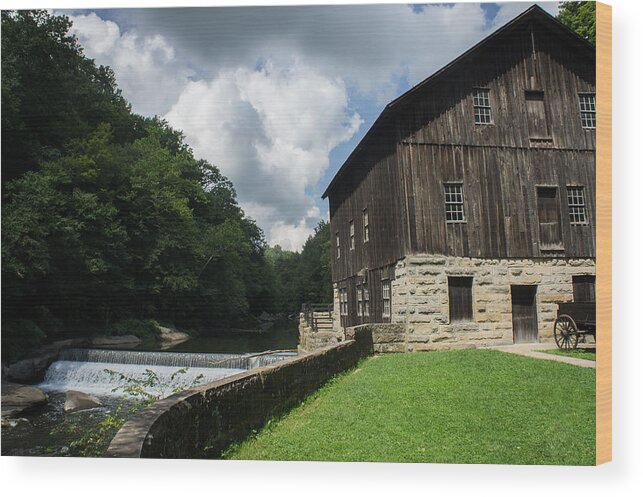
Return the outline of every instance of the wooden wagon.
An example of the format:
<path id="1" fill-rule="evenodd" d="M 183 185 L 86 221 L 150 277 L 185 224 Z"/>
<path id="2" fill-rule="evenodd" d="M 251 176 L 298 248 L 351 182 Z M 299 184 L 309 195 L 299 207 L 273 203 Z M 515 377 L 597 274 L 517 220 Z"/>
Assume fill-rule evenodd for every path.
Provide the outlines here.
<path id="1" fill-rule="evenodd" d="M 568 302 L 558 304 L 558 315 L 554 325 L 554 336 L 557 346 L 563 350 L 571 350 L 576 348 L 580 337 L 589 334 L 596 338 L 596 302 Z"/>

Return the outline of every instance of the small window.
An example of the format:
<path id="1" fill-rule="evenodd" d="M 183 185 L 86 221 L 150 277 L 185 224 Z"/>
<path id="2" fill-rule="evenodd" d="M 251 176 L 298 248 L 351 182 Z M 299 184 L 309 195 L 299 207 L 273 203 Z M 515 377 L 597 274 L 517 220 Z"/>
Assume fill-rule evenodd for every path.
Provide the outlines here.
<path id="1" fill-rule="evenodd" d="M 591 93 L 585 93 L 583 94 L 579 94 L 580 115 L 582 127 L 588 129 L 592 129 L 596 128 L 596 109 L 595 94 Z"/>
<path id="2" fill-rule="evenodd" d="M 537 205 L 539 225 L 540 249 L 546 251 L 550 250 L 557 251 L 564 249 L 562 237 L 559 209 L 558 191 L 558 187 L 537 187 Z"/>
<path id="3" fill-rule="evenodd" d="M 463 189 L 463 184 L 444 184 L 445 198 L 445 203 L 446 219 L 447 223 L 464 222 L 465 220 L 464 212 Z"/>
<path id="4" fill-rule="evenodd" d="M 580 186 L 567 186 L 567 194 L 569 214 L 569 220 L 572 225 L 582 225 L 587 224 L 587 219 L 584 192 L 584 187 Z"/>
<path id="5" fill-rule="evenodd" d="M 573 296 L 574 302 L 595 302 L 595 275 L 579 275 L 572 277 L 573 287 Z"/>
<path id="6" fill-rule="evenodd" d="M 341 255 L 340 240 L 339 232 L 337 232 L 336 235 L 336 258 L 339 259 L 340 259 Z"/>
<path id="7" fill-rule="evenodd" d="M 348 297 L 347 290 L 346 288 L 342 288 L 341 290 L 340 288 L 340 315 L 343 316 L 347 316 L 348 314 Z"/>
<path id="8" fill-rule="evenodd" d="M 355 231 L 354 224 L 353 220 L 350 220 L 349 223 L 350 244 L 350 250 L 354 250 L 355 246 Z"/>
<path id="9" fill-rule="evenodd" d="M 357 316 L 360 317 L 363 315 L 363 306 L 362 308 L 363 302 L 363 290 L 361 285 L 357 285 L 357 290 L 356 294 L 357 300 Z"/>
<path id="10" fill-rule="evenodd" d="M 363 239 L 364 243 L 368 242 L 370 238 L 369 229 L 369 224 L 368 211 L 365 207 L 365 209 L 363 209 Z"/>
<path id="11" fill-rule="evenodd" d="M 390 280 L 382 280 L 382 290 L 383 310 L 382 314 L 383 318 L 390 318 L 391 314 L 391 305 L 390 284 Z"/>
<path id="12" fill-rule="evenodd" d="M 449 295 L 449 309 L 451 322 L 470 321 L 473 319 L 472 290 L 473 277 L 448 277 Z"/>
<path id="13" fill-rule="evenodd" d="M 369 293 L 368 284 L 366 281 L 363 287 L 363 314 L 366 318 L 370 316 L 370 298 Z"/>
<path id="14" fill-rule="evenodd" d="M 489 89 L 475 89 L 473 93 L 474 119 L 475 124 L 492 124 L 491 106 L 490 102 Z"/>

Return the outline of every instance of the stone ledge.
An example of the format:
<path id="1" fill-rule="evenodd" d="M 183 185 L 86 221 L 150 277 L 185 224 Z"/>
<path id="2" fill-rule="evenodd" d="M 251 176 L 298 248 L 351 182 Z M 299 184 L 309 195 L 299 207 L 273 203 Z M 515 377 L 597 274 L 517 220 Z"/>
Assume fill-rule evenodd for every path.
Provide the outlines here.
<path id="1" fill-rule="evenodd" d="M 183 392 L 161 400 L 140 412 L 120 429 L 112 441 L 106 453 L 107 457 L 140 458 L 187 458 L 218 457 L 230 443 L 241 440 L 253 430 L 261 428 L 266 421 L 294 406 L 333 376 L 356 365 L 361 358 L 373 352 L 373 347 L 368 330 L 355 330 L 353 339 L 268 366 L 252 370 Z"/>

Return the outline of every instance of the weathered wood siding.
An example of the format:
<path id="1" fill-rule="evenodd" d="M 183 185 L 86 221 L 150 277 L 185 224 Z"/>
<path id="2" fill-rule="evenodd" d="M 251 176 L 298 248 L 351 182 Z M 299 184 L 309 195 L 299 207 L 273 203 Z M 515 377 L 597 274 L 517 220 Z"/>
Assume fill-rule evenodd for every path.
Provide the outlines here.
<path id="1" fill-rule="evenodd" d="M 500 40 L 485 47 L 453 68 L 440 83 L 418 93 L 398 116 L 400 135 L 398 154 L 403 182 L 407 190 L 408 218 L 415 222 L 409 229 L 411 251 L 475 257 L 537 257 L 553 255 L 540 245 L 536 186 L 554 186 L 558 188 L 558 200 L 564 246 L 558 256 L 575 257 L 595 257 L 595 130 L 581 128 L 578 93 L 595 92 L 594 58 L 546 25 L 532 22 L 517 27 Z M 543 92 L 550 142 L 535 145 L 529 141 L 534 127 L 529 118 L 527 92 L 535 89 Z M 465 200 L 466 223 L 447 224 L 445 218 L 443 182 L 463 181 Z M 567 185 L 584 186 L 588 220 L 588 225 L 571 225 L 568 216 Z M 474 124 L 472 92 L 475 87 L 489 88 L 492 109 L 493 125 Z"/>
<path id="2" fill-rule="evenodd" d="M 329 197 L 331 225 L 332 271 L 333 281 L 340 281 L 356 274 L 360 271 L 390 264 L 404 256 L 408 246 L 404 243 L 408 224 L 404 222 L 405 212 L 404 192 L 401 187 L 400 175 L 395 146 L 391 146 L 389 151 L 382 149 L 365 154 L 359 163 L 355 163 Z M 369 242 L 364 242 L 362 213 L 364 208 L 368 209 L 369 219 Z M 355 230 L 355 248 L 351 251 L 349 226 L 352 219 Z M 339 233 L 341 256 L 337 259 L 336 240 L 336 233 Z"/>
<path id="3" fill-rule="evenodd" d="M 415 144 L 407 143 L 399 145 L 402 167 L 405 172 L 407 187 L 411 190 L 409 209 L 414 209 L 415 229 L 411 229 L 411 251 L 473 257 L 545 257 L 553 255 L 540 247 L 537 195 L 537 186 L 553 186 L 558 188 L 557 200 L 560 216 L 564 251 L 554 255 L 570 257 L 595 257 L 595 156 L 593 152 L 568 150 L 502 148 Z M 445 219 L 444 182 L 463 182 L 465 223 L 448 224 Z M 588 225 L 570 225 L 567 202 L 567 185 L 584 186 Z"/>
<path id="4" fill-rule="evenodd" d="M 544 103 L 548 127 L 555 149 L 595 150 L 595 130 L 583 129 L 580 121 L 578 93 L 595 93 L 595 54 L 575 44 L 548 25 L 537 23 L 522 23 L 499 39 L 490 42 L 447 70 L 436 82 L 418 90 L 398 112 L 399 140 L 419 143 L 530 148 L 529 118 L 525 91 L 538 90 L 544 92 Z M 489 88 L 493 125 L 475 125 L 472 94 L 474 88 Z"/>
<path id="5" fill-rule="evenodd" d="M 505 29 L 399 99 L 387 109 L 329 187 L 333 280 L 349 289 L 349 316 L 343 320 L 350 326 L 362 322 L 356 315 L 355 281 L 359 273 L 387 268 L 409 253 L 428 253 L 481 258 L 568 257 L 595 257 L 595 129 L 582 129 L 578 93 L 595 93 L 595 52 L 580 40 L 575 39 L 542 11 L 536 10 Z M 555 251 L 541 243 L 537 194 L 537 187 L 556 187 L 562 245 Z M 459 182 L 463 184 L 465 223 L 446 223 L 444 182 Z M 583 186 L 588 224 L 572 225 L 568 219 L 567 186 Z M 489 89 L 493 124 L 474 124 L 473 90 L 477 88 Z M 371 276 L 371 322 L 381 322 L 381 284 L 374 285 L 375 277 Z M 363 243 L 362 209 L 369 211 L 370 241 Z M 355 250 L 350 250 L 349 220 L 355 225 Z M 339 231 L 342 257 L 336 259 L 335 234 Z"/>

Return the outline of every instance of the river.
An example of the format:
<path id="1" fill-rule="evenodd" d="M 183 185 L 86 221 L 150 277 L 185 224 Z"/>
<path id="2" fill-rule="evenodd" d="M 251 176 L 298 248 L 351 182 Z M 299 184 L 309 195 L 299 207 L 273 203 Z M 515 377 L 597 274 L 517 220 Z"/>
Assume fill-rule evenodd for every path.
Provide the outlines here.
<path id="1" fill-rule="evenodd" d="M 238 332 L 205 334 L 162 351 L 157 342 L 146 342 L 131 350 L 83 349 L 62 351 L 58 361 L 51 365 L 43 382 L 39 385 L 49 396 L 48 405 L 25 417 L 14 426 L 2 428 L 2 455 L 19 455 L 40 456 L 69 454 L 69 444 L 121 406 L 124 412 L 134 403 L 122 390 L 127 383 L 122 377 L 144 379 L 149 378 L 148 369 L 159 379 L 152 385 L 147 385 L 146 390 L 161 397 L 171 394 L 173 390 L 214 381 L 256 367 L 282 360 L 291 354 L 266 354 L 248 357 L 265 351 L 296 350 L 298 339 L 296 322 L 275 323 L 270 330 L 262 333 Z M 95 395 L 102 403 L 102 407 L 70 414 L 64 414 L 65 392 L 69 390 L 76 390 Z M 185 372 L 176 374 L 180 368 L 186 368 Z"/>

